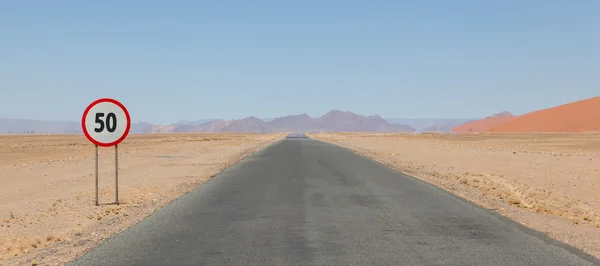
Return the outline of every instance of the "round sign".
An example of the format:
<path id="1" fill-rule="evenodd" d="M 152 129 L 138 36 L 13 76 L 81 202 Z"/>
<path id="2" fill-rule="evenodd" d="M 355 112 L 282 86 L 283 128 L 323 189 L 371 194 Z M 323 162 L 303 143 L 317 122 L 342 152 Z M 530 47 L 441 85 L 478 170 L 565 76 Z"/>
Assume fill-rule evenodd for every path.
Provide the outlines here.
<path id="1" fill-rule="evenodd" d="M 115 146 L 124 140 L 128 134 L 131 127 L 130 116 L 124 105 L 114 99 L 106 98 L 102 98 L 91 103 L 85 110 L 82 117 L 82 128 L 85 135 L 90 141 L 96 145 L 106 147 Z"/>

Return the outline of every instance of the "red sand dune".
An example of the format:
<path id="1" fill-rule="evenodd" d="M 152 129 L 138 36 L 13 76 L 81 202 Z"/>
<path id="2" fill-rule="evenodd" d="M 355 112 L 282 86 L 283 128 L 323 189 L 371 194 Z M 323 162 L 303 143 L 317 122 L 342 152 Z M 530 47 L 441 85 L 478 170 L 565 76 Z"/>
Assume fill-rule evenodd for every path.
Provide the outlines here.
<path id="1" fill-rule="evenodd" d="M 458 133 L 481 132 L 488 132 L 490 128 L 494 126 L 499 125 L 517 118 L 517 116 L 513 116 L 510 112 L 505 111 L 482 119 L 466 123 L 458 126 L 452 129 L 453 132 Z"/>
<path id="2" fill-rule="evenodd" d="M 494 132 L 573 132 L 596 131 L 600 131 L 600 96 L 553 107 L 525 114 L 507 122 L 491 127 L 489 131 Z"/>

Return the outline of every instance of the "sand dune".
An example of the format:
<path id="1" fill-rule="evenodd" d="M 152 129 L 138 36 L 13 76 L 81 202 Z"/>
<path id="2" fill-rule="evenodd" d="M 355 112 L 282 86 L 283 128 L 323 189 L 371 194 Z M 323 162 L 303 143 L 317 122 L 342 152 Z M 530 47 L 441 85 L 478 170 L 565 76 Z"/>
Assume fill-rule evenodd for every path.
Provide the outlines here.
<path id="1" fill-rule="evenodd" d="M 491 127 L 489 131 L 494 132 L 573 132 L 600 131 L 600 97 L 595 97 L 558 106 L 529 113 L 523 115 L 500 124 Z"/>

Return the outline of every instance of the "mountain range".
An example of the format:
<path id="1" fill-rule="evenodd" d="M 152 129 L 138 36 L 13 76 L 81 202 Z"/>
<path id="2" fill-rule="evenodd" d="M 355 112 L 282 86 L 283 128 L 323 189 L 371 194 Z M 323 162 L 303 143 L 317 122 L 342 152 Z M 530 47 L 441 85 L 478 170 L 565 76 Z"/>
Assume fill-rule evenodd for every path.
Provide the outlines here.
<path id="1" fill-rule="evenodd" d="M 333 110 L 318 118 L 313 118 L 306 114 L 292 115 L 274 118 L 262 119 L 252 116 L 242 119 L 227 120 L 217 119 L 202 119 L 194 121 L 181 120 L 173 124 L 167 125 L 154 125 L 150 123 L 133 123 L 130 132 L 134 134 L 180 132 L 252 132 L 259 133 L 282 132 L 447 132 L 461 133 L 482 132 L 573 132 L 600 131 L 600 97 L 594 97 L 578 101 L 519 115 L 505 111 L 479 119 L 414 119 L 392 118 L 385 119 L 377 115 L 365 116 L 346 111 Z M 0 134 L 82 134 L 80 122 L 68 121 L 47 121 L 0 118 Z"/>
<path id="2" fill-rule="evenodd" d="M 271 119 L 262 119 L 252 116 L 243 119 L 235 120 L 208 119 L 193 121 L 182 120 L 170 125 L 155 125 L 143 122 L 132 124 L 130 132 L 131 134 L 182 132 L 248 132 L 261 133 L 298 131 L 311 132 L 414 132 L 415 128 L 407 125 L 392 123 L 377 115 L 364 116 L 347 111 L 333 110 L 320 117 L 314 118 L 306 114 L 285 116 Z M 12 133 L 21 134 L 25 133 L 56 134 L 78 134 L 82 133 L 80 122 L 68 121 L 46 121 L 19 119 L 12 119 L 0 118 L 0 133 Z"/>
<path id="3" fill-rule="evenodd" d="M 217 119 L 195 125 L 191 124 L 179 124 L 163 126 L 154 126 L 151 132 L 144 133 L 171 132 L 246 132 L 261 133 L 284 132 L 296 132 L 300 131 L 305 132 L 413 132 L 416 130 L 410 126 L 391 123 L 377 115 L 365 116 L 346 111 L 333 110 L 320 117 L 314 118 L 306 114 L 285 116 L 272 119 L 266 121 L 253 116 L 237 120 L 227 120 Z"/>
<path id="4" fill-rule="evenodd" d="M 416 132 L 446 132 L 444 133 L 452 132 L 452 129 L 459 125 L 473 121 L 477 119 L 469 118 L 458 119 L 448 118 L 387 118 L 386 120 L 391 123 L 396 124 L 408 125 L 415 129 Z"/>

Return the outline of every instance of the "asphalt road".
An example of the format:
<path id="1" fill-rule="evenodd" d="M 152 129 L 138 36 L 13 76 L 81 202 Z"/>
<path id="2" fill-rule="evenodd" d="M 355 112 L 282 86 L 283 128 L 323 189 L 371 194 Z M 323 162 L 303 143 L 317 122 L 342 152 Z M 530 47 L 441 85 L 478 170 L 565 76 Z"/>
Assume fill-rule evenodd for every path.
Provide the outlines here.
<path id="1" fill-rule="evenodd" d="M 110 239 L 78 260 L 72 265 L 562 265 L 600 265 L 598 261 L 579 251 L 468 202 L 426 183 L 387 168 L 381 164 L 357 155 L 344 148 L 322 142 L 295 137 L 281 141 L 246 159 L 122 233 Z"/>

